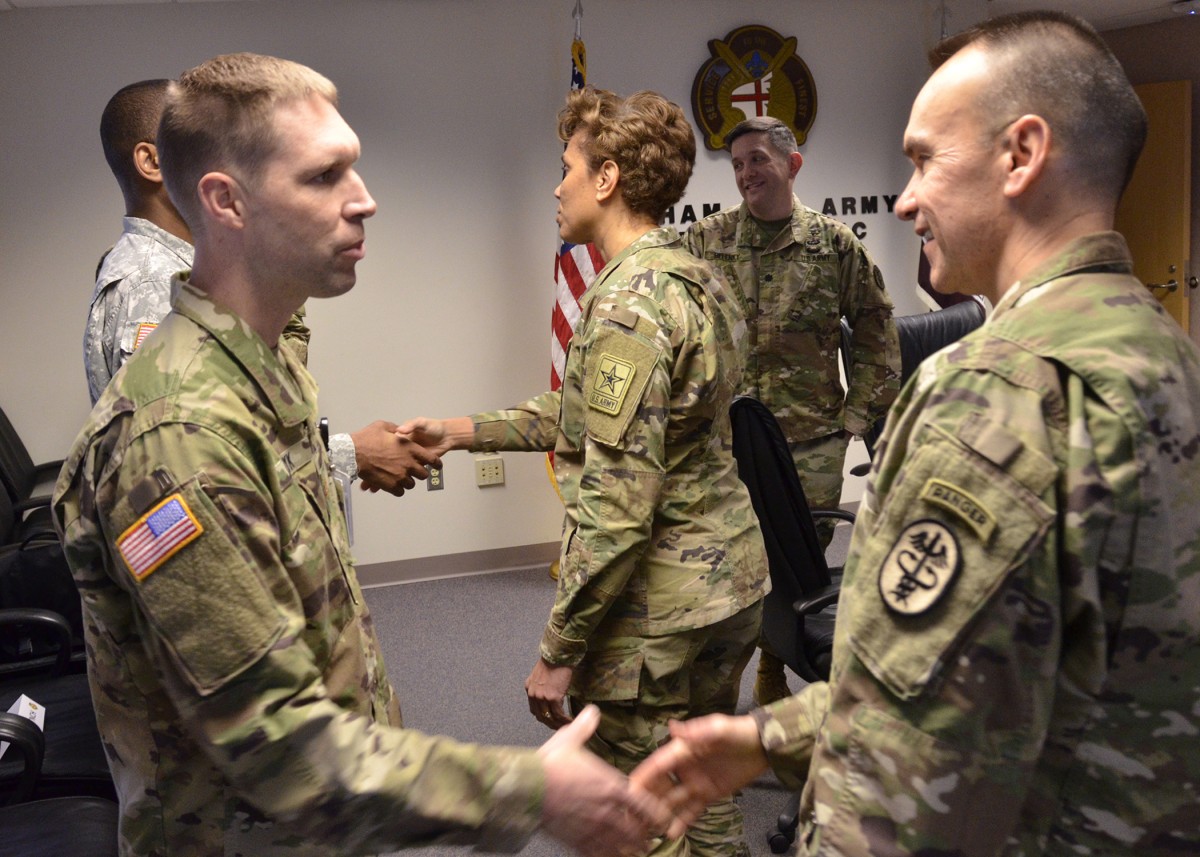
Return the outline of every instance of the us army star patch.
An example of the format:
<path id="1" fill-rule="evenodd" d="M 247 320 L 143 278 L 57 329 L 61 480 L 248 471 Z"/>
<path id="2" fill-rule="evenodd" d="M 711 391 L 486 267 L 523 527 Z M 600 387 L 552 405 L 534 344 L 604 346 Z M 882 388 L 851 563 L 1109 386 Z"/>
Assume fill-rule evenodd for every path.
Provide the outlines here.
<path id="1" fill-rule="evenodd" d="M 894 612 L 906 615 L 918 615 L 930 609 L 950 587 L 958 573 L 961 562 L 960 548 L 956 535 L 941 522 L 925 518 L 910 524 L 900 535 L 884 561 L 879 578 L 880 593 L 886 606 Z"/>
<path id="2" fill-rule="evenodd" d="M 606 353 L 601 355 L 588 397 L 588 403 L 592 407 L 612 415 L 618 414 L 635 373 L 635 365 Z"/>

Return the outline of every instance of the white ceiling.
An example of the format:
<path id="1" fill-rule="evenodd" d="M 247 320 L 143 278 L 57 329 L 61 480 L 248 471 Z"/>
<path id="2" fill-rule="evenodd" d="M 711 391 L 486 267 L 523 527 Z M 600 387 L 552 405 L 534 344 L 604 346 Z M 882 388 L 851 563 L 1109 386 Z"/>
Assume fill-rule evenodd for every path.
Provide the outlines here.
<path id="1" fill-rule="evenodd" d="M 1002 14 L 1018 11 L 1046 8 L 1062 9 L 1084 17 L 1099 29 L 1116 29 L 1177 17 L 1171 7 L 1177 4 L 1172 0 L 987 0 L 992 14 Z M 130 5 L 149 3 L 217 2 L 217 0 L 0 0 L 0 11 L 29 8 L 96 5 Z M 1193 5 L 1200 8 L 1200 0 L 1192 0 Z M 229 2 L 244 2 L 244 0 L 229 0 Z"/>

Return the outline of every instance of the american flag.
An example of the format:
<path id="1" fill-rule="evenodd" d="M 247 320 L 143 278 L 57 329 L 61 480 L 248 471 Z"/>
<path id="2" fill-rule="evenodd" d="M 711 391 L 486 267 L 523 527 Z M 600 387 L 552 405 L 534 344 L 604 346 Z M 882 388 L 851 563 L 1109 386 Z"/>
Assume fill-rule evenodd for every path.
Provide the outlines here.
<path id="1" fill-rule="evenodd" d="M 148 336 L 151 333 L 156 329 L 157 324 L 151 323 L 141 323 L 138 327 L 132 349 L 136 350 Z"/>
<path id="2" fill-rule="evenodd" d="M 555 300 L 552 313 L 551 360 L 551 390 L 559 390 L 562 384 L 567 351 L 575 325 L 580 316 L 580 299 L 605 263 L 593 244 L 575 245 L 560 240 L 554 268 Z M 576 34 L 571 46 L 572 67 L 570 89 L 580 89 L 586 84 L 586 51 L 580 35 L 581 4 L 576 5 Z"/>
<path id="3" fill-rule="evenodd" d="M 195 518 L 180 494 L 173 494 L 157 506 L 124 532 L 117 542 L 118 551 L 136 578 L 141 580 L 203 532 L 203 528 Z"/>

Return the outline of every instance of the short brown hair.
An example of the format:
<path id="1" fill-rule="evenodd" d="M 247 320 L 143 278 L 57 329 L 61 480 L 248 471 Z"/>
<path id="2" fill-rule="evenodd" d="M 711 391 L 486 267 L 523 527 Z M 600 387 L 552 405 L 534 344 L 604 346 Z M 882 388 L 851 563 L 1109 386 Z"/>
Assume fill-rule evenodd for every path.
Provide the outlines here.
<path id="1" fill-rule="evenodd" d="M 569 93 L 566 105 L 558 114 L 558 136 L 567 143 L 576 132 L 584 132 L 584 148 L 590 169 L 595 170 L 610 159 L 619 167 L 622 199 L 631 210 L 660 222 L 668 209 L 682 197 L 693 169 L 696 150 L 694 134 L 681 108 L 655 92 L 640 91 L 623 99 L 610 91 L 588 87 Z"/>
<path id="2" fill-rule="evenodd" d="M 337 105 L 337 89 L 328 79 L 304 65 L 279 58 L 248 53 L 219 55 L 184 73 L 171 85 L 159 129 L 157 146 L 165 184 L 173 202 L 194 233 L 200 226 L 196 188 L 201 177 L 212 170 L 236 171 L 240 179 L 253 182 L 265 160 L 278 148 L 271 114 L 279 104 L 320 96 Z"/>
<path id="3" fill-rule="evenodd" d="M 785 157 L 799 150 L 794 133 L 783 121 L 771 116 L 750 117 L 738 123 L 725 137 L 725 145 L 731 149 L 733 142 L 739 138 L 748 134 L 759 133 L 767 134 L 768 143 Z"/>
<path id="4" fill-rule="evenodd" d="M 1147 116 L 1121 65 L 1092 26 L 1080 18 L 1061 12 L 1041 11 L 998 16 L 943 41 L 930 50 L 930 62 L 935 69 L 964 48 L 976 46 L 986 53 L 992 66 L 989 83 L 977 106 L 981 114 L 1011 121 L 1029 113 L 1041 116 L 1050 125 L 1075 173 L 1092 189 L 1118 199 L 1127 185 L 1146 139 Z"/>

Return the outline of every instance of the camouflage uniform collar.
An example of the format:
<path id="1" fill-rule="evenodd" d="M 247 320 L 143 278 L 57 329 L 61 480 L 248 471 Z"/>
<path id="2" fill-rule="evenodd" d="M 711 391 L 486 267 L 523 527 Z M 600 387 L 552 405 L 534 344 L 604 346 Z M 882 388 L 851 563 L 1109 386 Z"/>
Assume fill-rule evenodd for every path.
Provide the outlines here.
<path id="1" fill-rule="evenodd" d="M 738 247 L 761 249 L 779 249 L 792 243 L 803 243 L 808 240 L 807 215 L 808 210 L 794 193 L 792 199 L 792 210 L 790 218 L 790 228 L 786 228 L 774 235 L 765 235 L 744 201 L 739 207 L 736 234 L 736 242 Z"/>
<path id="2" fill-rule="evenodd" d="M 192 244 L 170 233 L 148 220 L 132 216 L 123 216 L 122 221 L 123 233 L 140 235 L 152 239 L 165 246 L 178 255 L 186 263 L 185 267 L 192 267 L 194 256 L 194 248 Z"/>
<path id="3" fill-rule="evenodd" d="M 996 305 L 993 316 L 1000 314 L 1023 302 L 1032 291 L 1064 277 L 1086 272 L 1132 274 L 1133 263 L 1124 237 L 1118 232 L 1110 231 L 1087 235 L 1070 242 L 1056 255 L 1032 271 L 1029 275 L 1013 284 L 1004 294 Z"/>
<path id="4" fill-rule="evenodd" d="M 316 390 L 306 391 L 298 379 L 306 375 L 292 353 L 282 342 L 273 350 L 245 321 L 228 309 L 218 306 L 205 292 L 188 282 L 187 271 L 173 279 L 173 311 L 187 318 L 209 333 L 255 383 L 282 424 L 290 427 L 308 420 Z"/>
<path id="5" fill-rule="evenodd" d="M 641 250 L 654 247 L 663 247 L 680 243 L 680 237 L 678 231 L 672 226 L 667 225 L 655 228 L 645 233 L 610 259 L 597 277 L 597 281 L 601 280 L 610 272 L 617 269 L 623 261 L 631 255 Z"/>

